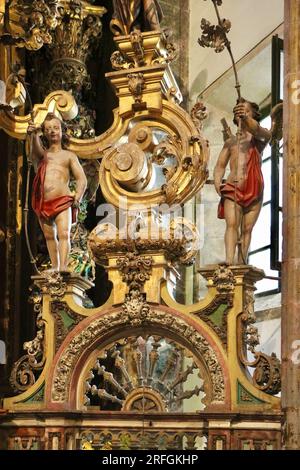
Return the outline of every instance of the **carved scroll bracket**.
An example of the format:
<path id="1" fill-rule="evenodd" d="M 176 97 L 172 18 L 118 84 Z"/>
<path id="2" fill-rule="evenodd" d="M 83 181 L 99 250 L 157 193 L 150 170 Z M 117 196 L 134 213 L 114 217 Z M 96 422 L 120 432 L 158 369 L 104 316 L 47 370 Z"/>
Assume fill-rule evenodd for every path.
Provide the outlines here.
<path id="1" fill-rule="evenodd" d="M 65 119 L 72 119 L 77 115 L 78 109 L 73 96 L 69 93 L 62 90 L 58 90 L 48 95 L 42 104 L 35 105 L 33 109 L 34 123 L 37 125 L 41 125 L 45 118 L 48 112 L 53 112 Z M 22 140 L 26 139 L 28 125 L 32 118 L 31 114 L 23 116 L 19 116 L 7 111 L 0 111 L 0 126 L 6 133 L 15 138 Z"/>
<path id="2" fill-rule="evenodd" d="M 32 340 L 24 343 L 23 348 L 27 353 L 18 360 L 14 365 L 11 373 L 10 382 L 13 389 L 19 393 L 25 391 L 34 384 L 43 369 L 46 360 L 44 344 L 45 327 L 45 323 L 42 317 L 42 303 L 43 299 L 41 290 L 34 284 L 30 289 L 31 293 L 28 301 L 33 304 L 34 311 L 37 315 L 36 323 L 37 329 L 37 336 Z"/>
<path id="3" fill-rule="evenodd" d="M 239 357 L 244 366 L 254 368 L 253 379 L 254 385 L 260 390 L 271 395 L 275 395 L 281 391 L 281 364 L 275 353 L 272 353 L 271 356 L 256 350 L 256 347 L 260 345 L 258 330 L 256 326 L 255 327 L 256 318 L 254 310 L 254 289 L 249 287 L 245 289 L 244 296 L 244 307 L 243 312 L 238 319 L 240 328 L 239 329 L 241 336 L 239 346 Z M 254 356 L 254 360 L 248 360 L 247 350 Z"/>

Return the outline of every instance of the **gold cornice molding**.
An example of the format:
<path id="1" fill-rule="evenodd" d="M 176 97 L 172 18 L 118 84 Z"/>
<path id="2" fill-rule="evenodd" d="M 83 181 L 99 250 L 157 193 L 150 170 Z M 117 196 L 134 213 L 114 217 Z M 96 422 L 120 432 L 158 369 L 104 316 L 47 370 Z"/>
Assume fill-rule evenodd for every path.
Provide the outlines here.
<path id="1" fill-rule="evenodd" d="M 16 115 L 9 111 L 0 110 L 0 127 L 10 136 L 23 141 L 27 135 L 27 128 L 29 123 L 34 115 L 34 121 L 36 125 L 41 125 L 45 118 L 48 112 L 54 112 L 66 119 L 72 119 L 77 115 L 78 109 L 73 96 L 69 93 L 62 90 L 58 90 L 48 95 L 42 104 L 38 104 L 34 106 L 32 114 L 21 116 Z"/>

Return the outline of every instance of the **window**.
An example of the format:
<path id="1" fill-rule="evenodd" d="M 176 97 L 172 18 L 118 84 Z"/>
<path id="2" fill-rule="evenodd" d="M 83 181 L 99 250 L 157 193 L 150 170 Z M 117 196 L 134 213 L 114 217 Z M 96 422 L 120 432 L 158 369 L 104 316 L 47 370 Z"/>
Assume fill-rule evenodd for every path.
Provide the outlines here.
<path id="1" fill-rule="evenodd" d="M 282 247 L 282 177 L 283 157 L 282 152 L 283 146 L 282 141 L 272 146 L 268 145 L 265 149 L 262 156 L 262 170 L 265 184 L 263 204 L 259 218 L 254 228 L 249 255 L 249 263 L 265 271 L 266 278 L 257 283 L 257 295 L 265 295 L 280 292 L 281 249 Z M 272 107 L 280 101 L 283 97 L 283 42 L 278 36 L 274 36 L 272 44 Z M 261 121 L 262 127 L 271 128 L 271 120 L 270 116 L 265 116 Z"/>
<path id="2" fill-rule="evenodd" d="M 283 162 L 283 141 L 273 146 L 272 149 L 272 166 L 271 179 L 272 183 L 271 194 L 271 204 L 272 208 L 271 217 L 271 268 L 281 270 L 282 237 L 282 212 Z M 279 101 L 283 99 L 283 65 L 284 61 L 283 52 L 283 41 L 277 36 L 273 37 L 272 52 L 272 106 L 275 106 Z"/>

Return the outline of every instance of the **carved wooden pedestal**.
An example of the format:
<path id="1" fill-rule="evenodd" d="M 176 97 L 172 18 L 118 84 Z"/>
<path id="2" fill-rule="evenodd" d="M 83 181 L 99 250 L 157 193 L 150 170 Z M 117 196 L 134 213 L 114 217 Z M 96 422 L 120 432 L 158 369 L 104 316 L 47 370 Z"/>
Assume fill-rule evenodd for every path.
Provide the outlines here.
<path id="1" fill-rule="evenodd" d="M 26 376 L 20 362 L 13 375 L 25 389 L 21 394 L 4 400 L 0 416 L 2 448 L 19 449 L 80 449 L 88 440 L 96 450 L 108 444 L 119 450 L 126 443 L 132 449 L 202 449 L 280 449 L 280 401 L 274 396 L 280 388 L 278 359 L 257 352 L 258 338 L 254 324 L 253 297 L 254 283 L 262 277 L 262 272 L 250 266 L 211 266 L 200 271 L 207 280 L 208 290 L 206 297 L 197 304 L 187 306 L 176 303 L 169 294 L 166 281 L 161 276 L 167 265 L 164 257 L 156 258 L 139 252 L 132 260 L 129 271 L 125 255 L 119 255 L 117 264 L 111 259 L 109 272 L 114 278 L 119 270 L 118 284 L 113 288 L 123 293 L 123 299 L 113 293 L 106 304 L 98 308 L 85 308 L 82 304 L 84 292 L 91 285 L 76 275 L 52 280 L 36 277 L 32 295 L 38 316 L 39 333 L 27 349 L 26 365 L 28 369 Z M 157 295 L 153 298 L 153 281 L 157 287 Z M 42 365 L 36 371 L 34 359 Z M 254 368 L 253 377 L 248 372 L 249 366 Z"/>

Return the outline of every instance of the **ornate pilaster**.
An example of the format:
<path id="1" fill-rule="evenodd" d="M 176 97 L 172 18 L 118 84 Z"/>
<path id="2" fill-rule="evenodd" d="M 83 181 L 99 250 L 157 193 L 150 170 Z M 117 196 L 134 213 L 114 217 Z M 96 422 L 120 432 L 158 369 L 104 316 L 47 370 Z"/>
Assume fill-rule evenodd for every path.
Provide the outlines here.
<path id="1" fill-rule="evenodd" d="M 285 0 L 285 17 L 284 21 L 285 31 L 284 41 L 285 47 L 285 76 L 284 143 L 285 147 L 284 156 L 283 226 L 283 262 L 282 285 L 282 378 L 283 385 L 282 398 L 282 406 L 285 413 L 285 420 L 283 440 L 286 449 L 300 449 L 300 392 L 299 356 L 300 330 L 300 247 L 299 241 L 300 235 L 300 160 L 299 156 L 300 150 L 300 137 L 299 130 L 300 108 L 298 95 L 300 75 L 300 62 L 299 55 L 300 33 L 299 27 L 300 21 L 300 4 L 298 0 Z"/>
<path id="2" fill-rule="evenodd" d="M 94 121 L 93 112 L 83 103 L 82 90 L 91 90 L 91 83 L 89 74 L 87 68 L 87 61 L 99 43 L 102 33 L 102 28 L 101 17 L 107 12 L 104 7 L 92 6 L 88 2 L 79 0 L 60 0 L 58 7 L 59 14 L 56 28 L 51 33 L 52 42 L 48 45 L 47 52 L 51 62 L 49 72 L 44 87 L 45 94 L 60 89 L 72 92 L 79 106 L 79 116 L 69 126 L 72 130 L 73 135 L 78 138 L 89 138 L 94 136 Z"/>

